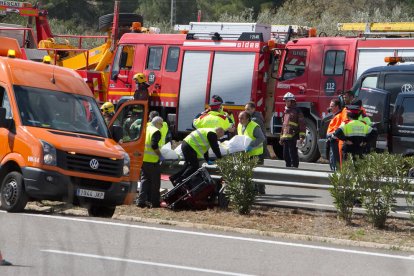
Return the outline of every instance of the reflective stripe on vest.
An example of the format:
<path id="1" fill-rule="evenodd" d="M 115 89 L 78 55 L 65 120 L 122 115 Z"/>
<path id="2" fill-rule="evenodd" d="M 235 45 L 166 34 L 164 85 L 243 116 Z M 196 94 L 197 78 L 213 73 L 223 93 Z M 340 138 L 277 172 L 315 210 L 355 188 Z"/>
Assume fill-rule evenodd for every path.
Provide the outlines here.
<path id="1" fill-rule="evenodd" d="M 341 128 L 343 132 L 346 137 L 361 137 L 365 136 L 371 132 L 372 128 L 367 125 L 364 123 L 358 120 L 352 120 L 342 125 Z"/>
<path id="2" fill-rule="evenodd" d="M 239 123 L 237 130 L 238 134 L 239 135 L 243 135 L 248 137 L 252 139 L 252 141 L 256 140 L 256 138 L 254 136 L 254 129 L 258 126 L 260 130 L 260 126 L 256 123 L 252 121 L 250 121 L 247 125 L 243 134 L 242 129 L 243 126 Z M 257 156 L 263 154 L 263 143 L 261 143 L 248 153 L 251 156 Z"/>
<path id="3" fill-rule="evenodd" d="M 231 127 L 231 124 L 229 120 L 226 115 L 224 115 L 219 112 L 214 111 L 210 111 L 207 115 L 203 116 L 201 116 L 193 121 L 193 123 L 194 127 L 198 129 L 205 128 L 214 128 L 221 127 L 225 130 L 226 130 Z"/>
<path id="4" fill-rule="evenodd" d="M 202 128 L 204 129 L 199 129 L 195 130 L 188 135 L 184 140 L 189 145 L 196 151 L 197 155 L 198 158 L 202 158 L 205 153 L 207 152 L 210 147 L 207 136 L 209 132 L 215 132 L 215 130 L 211 128 Z"/>
<path id="5" fill-rule="evenodd" d="M 153 134 L 159 130 L 151 124 L 148 124 L 146 131 L 145 145 L 144 156 L 143 161 L 146 162 L 152 163 L 156 163 L 159 161 L 159 157 L 152 148 L 151 146 L 151 142 Z"/>

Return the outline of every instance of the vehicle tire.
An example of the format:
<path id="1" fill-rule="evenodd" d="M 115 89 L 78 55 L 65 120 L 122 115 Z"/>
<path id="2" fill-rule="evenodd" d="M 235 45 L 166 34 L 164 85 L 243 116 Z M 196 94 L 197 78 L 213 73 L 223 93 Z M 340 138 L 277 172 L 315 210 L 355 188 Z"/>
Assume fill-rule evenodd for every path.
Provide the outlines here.
<path id="1" fill-rule="evenodd" d="M 316 127 L 315 122 L 309 118 L 305 118 L 306 132 L 306 136 L 303 148 L 299 148 L 299 156 L 301 161 L 306 162 L 316 162 L 320 157 L 320 153 L 318 149 L 317 143 L 318 135 Z"/>
<path id="2" fill-rule="evenodd" d="M 115 211 L 116 206 L 104 206 L 94 205 L 90 205 L 88 208 L 88 215 L 90 216 L 106 218 L 111 218 L 113 215 Z"/>
<path id="3" fill-rule="evenodd" d="M 279 144 L 279 140 L 276 140 L 272 141 L 272 144 L 273 150 L 275 154 L 278 159 L 283 160 L 283 146 Z"/>
<path id="4" fill-rule="evenodd" d="M 119 26 L 130 26 L 134 22 L 140 22 L 142 27 L 143 25 L 143 17 L 144 16 L 133 13 L 119 13 Z M 111 14 L 104 15 L 100 17 L 99 18 L 98 27 L 99 31 L 105 32 L 109 30 L 112 26 L 113 22 L 113 17 L 114 17 L 113 13 Z"/>
<path id="5" fill-rule="evenodd" d="M 19 172 L 14 171 L 7 174 L 1 184 L 1 208 L 9 212 L 19 212 L 23 211 L 28 201 L 28 197 L 24 189 L 24 182 L 22 174 Z"/>

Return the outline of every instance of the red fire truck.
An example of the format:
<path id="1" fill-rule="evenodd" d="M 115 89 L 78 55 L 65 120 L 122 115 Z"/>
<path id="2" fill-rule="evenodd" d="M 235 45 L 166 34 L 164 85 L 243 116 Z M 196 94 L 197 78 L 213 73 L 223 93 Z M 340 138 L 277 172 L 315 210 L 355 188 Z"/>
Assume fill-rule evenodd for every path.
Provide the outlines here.
<path id="1" fill-rule="evenodd" d="M 212 95 L 216 94 L 221 96 L 225 102 L 225 109 L 234 113 L 236 118 L 238 112 L 244 109 L 244 105 L 251 100 L 256 103 L 258 111 L 265 112 L 265 105 L 267 98 L 266 92 L 269 78 L 268 72 L 271 53 L 268 46 L 270 38 L 270 26 L 251 23 L 229 23 L 231 24 L 198 22 L 189 24 L 193 27 L 188 34 L 140 34 L 128 33 L 121 36 L 111 69 L 109 87 L 106 98 L 115 103 L 123 96 L 132 96 L 136 88 L 132 78 L 135 73 L 142 72 L 148 76 L 150 96 L 150 109 L 158 110 L 163 117 L 168 117 L 171 128 L 175 134 L 185 133 L 192 128 L 192 121 L 197 114 L 204 110 Z"/>
<path id="2" fill-rule="evenodd" d="M 330 99 L 338 96 L 345 90 L 351 89 L 355 81 L 365 70 L 375 66 L 385 65 L 384 58 L 388 56 L 412 56 L 414 52 L 414 39 L 408 38 L 381 38 L 317 37 L 315 38 L 301 38 L 290 41 L 282 52 L 276 78 L 274 110 L 271 131 L 275 134 L 280 133 L 282 113 L 285 105 L 282 97 L 287 92 L 291 92 L 296 96 L 299 106 L 305 114 L 307 129 L 307 137 L 304 145 L 300 150 L 301 160 L 310 161 L 315 161 L 320 157 L 317 145 L 317 131 L 322 119 L 326 114 Z"/>

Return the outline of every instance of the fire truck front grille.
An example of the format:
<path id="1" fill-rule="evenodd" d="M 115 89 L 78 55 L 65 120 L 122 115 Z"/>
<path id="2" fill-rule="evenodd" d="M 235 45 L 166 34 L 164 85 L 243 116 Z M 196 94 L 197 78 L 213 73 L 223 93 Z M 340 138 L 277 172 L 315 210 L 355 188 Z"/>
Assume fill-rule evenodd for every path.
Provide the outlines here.
<path id="1" fill-rule="evenodd" d="M 58 151 L 58 166 L 62 168 L 67 170 L 98 175 L 101 175 L 114 177 L 118 177 L 122 176 L 123 159 L 118 159 L 114 160 L 109 158 L 94 156 L 79 154 L 73 154 L 61 151 Z"/>

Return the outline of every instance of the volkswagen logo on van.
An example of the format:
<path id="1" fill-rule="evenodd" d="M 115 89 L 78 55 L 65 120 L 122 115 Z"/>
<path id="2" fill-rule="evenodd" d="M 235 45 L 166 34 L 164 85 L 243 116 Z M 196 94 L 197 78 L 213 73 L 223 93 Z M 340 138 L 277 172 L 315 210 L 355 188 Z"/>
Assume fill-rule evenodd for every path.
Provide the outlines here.
<path id="1" fill-rule="evenodd" d="M 99 168 L 99 164 L 98 160 L 94 159 L 91 159 L 89 164 L 91 168 L 95 170 Z"/>

